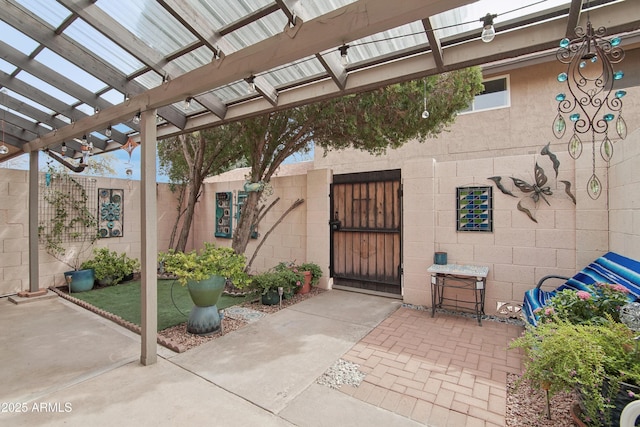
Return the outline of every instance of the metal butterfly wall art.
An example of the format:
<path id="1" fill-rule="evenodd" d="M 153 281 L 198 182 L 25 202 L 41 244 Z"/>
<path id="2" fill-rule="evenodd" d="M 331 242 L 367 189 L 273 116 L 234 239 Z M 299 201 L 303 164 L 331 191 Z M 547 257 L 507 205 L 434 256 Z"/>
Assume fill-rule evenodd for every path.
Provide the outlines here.
<path id="1" fill-rule="evenodd" d="M 537 223 L 537 220 L 529 208 L 525 206 L 528 200 L 532 200 L 536 209 L 541 198 L 550 207 L 550 202 L 546 196 L 552 196 L 553 192 L 550 186 L 546 185 L 548 182 L 548 178 L 545 174 L 544 169 L 536 162 L 534 169 L 534 183 L 532 184 L 518 178 L 510 177 L 514 184 L 519 190 L 527 195 L 518 202 L 517 209 L 523 212 L 533 221 Z M 548 156 L 552 162 L 556 177 L 557 179 L 560 163 L 555 154 L 549 150 L 550 142 L 541 150 L 540 154 L 544 156 Z M 501 175 L 487 178 L 495 182 L 497 188 L 503 193 L 513 197 L 517 197 L 503 185 Z M 575 205 L 576 202 L 575 196 L 571 192 L 571 184 L 569 181 L 561 180 L 565 187 L 565 192 L 570 198 Z"/>

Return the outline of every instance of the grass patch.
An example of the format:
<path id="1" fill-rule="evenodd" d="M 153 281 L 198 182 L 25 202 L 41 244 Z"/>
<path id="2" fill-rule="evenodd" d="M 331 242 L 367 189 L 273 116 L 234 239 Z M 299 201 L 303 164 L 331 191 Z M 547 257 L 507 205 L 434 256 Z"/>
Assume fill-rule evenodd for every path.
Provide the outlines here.
<path id="1" fill-rule="evenodd" d="M 80 293 L 73 293 L 72 296 L 87 302 L 99 308 L 109 312 L 137 325 L 141 325 L 140 302 L 140 281 L 129 281 L 115 286 L 111 286 Z M 158 331 L 186 322 L 190 311 L 193 305 L 187 289 L 174 280 L 158 280 L 157 296 L 158 300 Z M 247 298 L 243 297 L 237 297 L 222 295 L 217 304 L 218 310 L 243 303 Z"/>

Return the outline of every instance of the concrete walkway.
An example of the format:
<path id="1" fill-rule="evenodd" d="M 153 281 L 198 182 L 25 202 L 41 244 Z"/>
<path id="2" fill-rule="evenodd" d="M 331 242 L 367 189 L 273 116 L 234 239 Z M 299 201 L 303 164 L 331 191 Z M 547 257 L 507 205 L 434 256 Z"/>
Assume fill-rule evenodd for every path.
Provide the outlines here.
<path id="1" fill-rule="evenodd" d="M 459 405 L 464 396 L 448 400 L 458 408 L 439 407 L 444 401 L 426 394 L 415 397 L 418 380 L 411 383 L 414 389 L 398 392 L 404 381 L 382 361 L 391 358 L 407 362 L 412 358 L 382 338 L 397 329 L 407 331 L 405 321 L 430 329 L 414 316 L 428 322 L 426 312 L 400 308 L 399 300 L 334 290 L 296 304 L 224 336 L 181 354 L 160 347 L 158 364 L 146 367 L 139 364 L 140 337 L 115 324 L 59 298 L 17 306 L 0 298 L 0 367 L 0 400 L 5 406 L 1 408 L 0 424 L 12 426 L 114 426 L 158 426 L 203 424 L 221 426 L 425 426 L 444 427 L 461 420 L 460 411 L 475 410 L 474 417 L 463 418 L 483 427 L 499 425 L 501 409 L 488 408 L 501 402 L 493 397 L 499 388 L 478 397 L 467 407 Z M 357 361 L 367 376 L 360 388 L 344 387 L 339 391 L 316 383 L 316 379 L 340 358 Z M 485 332 L 495 336 L 496 329 L 475 326 L 476 340 Z M 450 317 L 431 319 L 434 327 L 447 324 Z M 438 393 L 449 396 L 446 383 Z M 490 349 L 495 355 L 501 352 L 499 345 Z M 475 392 L 484 393 L 481 380 Z M 472 409 L 488 407 L 485 413 Z M 505 357 L 504 363 L 518 364 Z M 415 371 L 425 378 L 424 370 Z M 485 422 L 482 414 L 492 417 Z"/>

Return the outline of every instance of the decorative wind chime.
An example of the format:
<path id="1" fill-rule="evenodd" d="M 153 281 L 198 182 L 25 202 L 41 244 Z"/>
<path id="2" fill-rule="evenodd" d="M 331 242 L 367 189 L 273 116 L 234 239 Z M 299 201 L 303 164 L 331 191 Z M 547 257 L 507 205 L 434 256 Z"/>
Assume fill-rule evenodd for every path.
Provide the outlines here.
<path id="1" fill-rule="evenodd" d="M 624 74 L 621 70 L 614 71 L 613 64 L 619 63 L 624 57 L 624 51 L 619 46 L 621 42 L 620 36 L 609 40 L 605 39 L 606 27 L 593 28 L 588 16 L 586 29 L 580 26 L 575 28 L 576 39 L 570 40 L 566 37 L 560 41 L 560 47 L 556 54 L 557 60 L 568 65 L 567 71 L 559 74 L 556 79 L 567 86 L 568 93 L 562 92 L 557 94 L 555 98 L 558 103 L 558 112 L 553 123 L 553 133 L 559 140 L 564 136 L 567 126 L 566 114 L 573 132 L 568 144 L 568 152 L 573 159 L 578 159 L 583 152 L 583 141 L 580 136 L 591 141 L 592 173 L 587 183 L 587 192 L 592 199 L 598 199 L 602 191 L 602 183 L 596 172 L 596 142 L 600 143 L 600 156 L 608 163 L 613 157 L 613 144 L 608 135 L 610 125 L 615 119 L 615 129 L 619 139 L 625 139 L 627 132 L 627 127 L 622 115 L 622 99 L 627 93 L 623 90 L 614 90 L 614 83 L 623 78 Z"/>

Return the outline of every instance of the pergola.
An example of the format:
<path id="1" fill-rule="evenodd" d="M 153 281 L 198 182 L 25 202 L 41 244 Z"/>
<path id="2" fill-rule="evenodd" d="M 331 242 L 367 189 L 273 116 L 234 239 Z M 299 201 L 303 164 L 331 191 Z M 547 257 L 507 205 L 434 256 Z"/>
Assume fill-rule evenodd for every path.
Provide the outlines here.
<path id="1" fill-rule="evenodd" d="M 143 303 L 142 363 L 155 362 L 155 287 L 157 244 L 154 225 L 143 220 L 156 216 L 155 183 L 155 140 L 254 116 L 474 65 L 494 66 L 553 57 L 560 39 L 573 36 L 574 27 L 585 23 L 587 13 L 596 25 L 606 27 L 608 35 L 619 34 L 626 45 L 640 41 L 640 17 L 637 0 L 521 0 L 508 2 L 487 0 L 257 0 L 31 0 L 0 0 L 0 102 L 3 125 L 3 142 L 9 153 L 0 155 L 0 162 L 30 152 L 30 291 L 38 290 L 37 193 L 38 151 L 48 150 L 81 159 L 83 148 L 97 154 L 121 148 L 131 137 L 142 144 L 142 227 Z M 496 39 L 486 44 L 480 38 L 486 14 L 494 15 Z"/>

